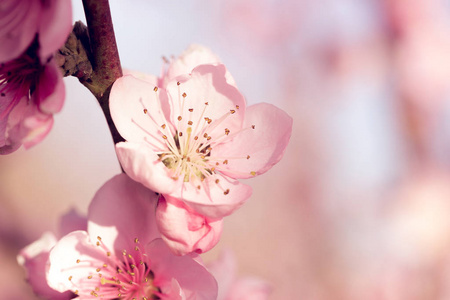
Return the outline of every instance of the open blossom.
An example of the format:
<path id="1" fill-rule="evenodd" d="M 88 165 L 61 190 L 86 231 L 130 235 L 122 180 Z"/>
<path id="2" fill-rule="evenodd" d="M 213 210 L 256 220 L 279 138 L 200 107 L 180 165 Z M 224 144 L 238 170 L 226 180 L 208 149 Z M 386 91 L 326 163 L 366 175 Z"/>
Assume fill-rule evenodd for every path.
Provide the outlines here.
<path id="1" fill-rule="evenodd" d="M 225 66 L 221 64 L 203 64 L 184 74 L 168 80 L 164 87 L 157 87 L 157 83 L 138 79 L 131 75 L 120 78 L 114 83 L 110 98 L 111 115 L 119 132 L 127 141 L 116 145 L 117 155 L 126 173 L 133 179 L 166 196 L 179 199 L 196 212 L 212 220 L 218 220 L 230 214 L 244 203 L 251 195 L 251 188 L 236 179 L 250 178 L 265 172 L 281 159 L 290 137 L 292 126 L 292 119 L 283 111 L 270 104 L 262 103 L 247 107 L 244 98 L 233 83 Z"/>
<path id="2" fill-rule="evenodd" d="M 72 27 L 71 14 L 71 4 L 69 0 L 51 0 L 47 1 L 35 0 L 20 0 L 16 1 L 3 1 L 0 7 L 0 24 L 2 29 L 0 33 L 0 154 L 6 154 L 16 150 L 23 144 L 27 148 L 41 141 L 53 126 L 53 114 L 60 111 L 64 102 L 65 91 L 61 72 L 52 58 L 53 53 L 63 45 Z"/>
<path id="3" fill-rule="evenodd" d="M 219 258 L 208 265 L 208 269 L 213 273 L 218 283 L 219 291 L 217 300 L 267 300 L 272 290 L 269 284 L 261 279 L 254 277 L 237 277 L 237 271 L 236 269 L 237 265 L 236 260 L 231 250 L 225 249 L 221 254 Z"/>
<path id="4" fill-rule="evenodd" d="M 217 295 L 217 284 L 214 278 L 201 263 L 199 256 L 175 256 L 160 238 L 153 216 L 158 196 L 124 174 L 120 174 L 111 179 L 98 191 L 90 205 L 88 212 L 88 231 L 73 231 L 59 240 L 51 251 L 49 259 L 50 265 L 47 274 L 48 284 L 57 291 L 63 292 L 69 290 L 78 295 L 82 299 L 215 299 Z"/>

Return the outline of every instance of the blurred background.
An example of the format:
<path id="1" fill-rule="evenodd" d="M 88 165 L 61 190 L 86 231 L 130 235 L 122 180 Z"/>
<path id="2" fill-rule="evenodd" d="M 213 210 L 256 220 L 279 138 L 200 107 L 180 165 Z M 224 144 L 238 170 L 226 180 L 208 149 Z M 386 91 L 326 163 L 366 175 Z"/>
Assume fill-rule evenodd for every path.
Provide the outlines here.
<path id="1" fill-rule="evenodd" d="M 239 0 L 201 1 L 111 0 L 111 9 L 123 68 L 159 75 L 163 57 L 177 56 L 193 42 L 212 49 L 227 66 L 249 103 L 270 102 L 287 111 L 295 120 L 290 144 L 282 161 L 266 174 L 246 182 L 254 187 L 254 195 L 241 209 L 226 219 L 223 236 L 217 247 L 203 257 L 208 261 L 215 260 L 223 248 L 231 249 L 236 257 L 239 276 L 254 276 L 269 282 L 273 289 L 270 299 L 335 300 L 450 299 L 450 2 L 445 0 L 373 0 Z M 24 272 L 16 263 L 16 255 L 21 248 L 40 237 L 45 230 L 57 231 L 60 215 L 73 208 L 83 214 L 97 189 L 120 170 L 106 123 L 94 97 L 73 78 L 66 78 L 66 102 L 62 112 L 56 116 L 53 130 L 43 142 L 31 149 L 0 157 L 0 288 L 3 299 L 37 299 L 24 281 Z M 84 20 L 81 0 L 73 0 L 74 20 Z"/>

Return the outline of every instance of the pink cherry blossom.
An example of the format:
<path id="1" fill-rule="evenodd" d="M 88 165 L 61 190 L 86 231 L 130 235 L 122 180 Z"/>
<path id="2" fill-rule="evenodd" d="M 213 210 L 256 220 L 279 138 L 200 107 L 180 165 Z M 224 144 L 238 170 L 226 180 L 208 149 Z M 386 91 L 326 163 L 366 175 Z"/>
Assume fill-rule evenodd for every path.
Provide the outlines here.
<path id="1" fill-rule="evenodd" d="M 67 0 L 51 0 L 47 1 L 31 0 L 8 1 L 0 5 L 0 23 L 2 27 L 0 34 L 0 154 L 7 154 L 19 148 L 23 144 L 26 149 L 41 141 L 51 129 L 53 122 L 53 114 L 60 111 L 64 101 L 65 91 L 61 72 L 52 58 L 52 54 L 63 45 L 72 27 L 71 14 L 71 3 Z"/>
<path id="2" fill-rule="evenodd" d="M 151 189 L 166 196 L 181 199 L 195 212 L 212 220 L 218 220 L 240 207 L 251 196 L 251 188 L 236 179 L 253 177 L 267 171 L 281 159 L 290 137 L 292 126 L 292 119 L 283 111 L 270 104 L 262 103 L 247 107 L 243 96 L 229 79 L 229 73 L 223 64 L 204 64 L 194 68 L 189 74 L 181 75 L 169 80 L 166 86 L 161 88 L 156 87 L 157 82 L 144 81 L 129 75 L 118 79 L 113 86 L 110 99 L 111 115 L 117 128 L 126 141 L 116 145 L 117 154 L 124 170 L 130 177 Z"/>
<path id="3" fill-rule="evenodd" d="M 17 257 L 18 263 L 26 270 L 27 280 L 36 295 L 49 299 L 59 300 L 72 299 L 75 295 L 69 291 L 62 293 L 50 288 L 47 283 L 45 273 L 48 266 L 48 261 L 49 253 L 56 243 L 57 239 L 53 233 L 46 232 L 36 241 L 22 249 Z M 86 218 L 79 215 L 76 211 L 72 210 L 61 218 L 60 232 L 65 232 L 70 229 L 77 230 L 86 229 Z"/>
<path id="4" fill-rule="evenodd" d="M 199 257 L 194 255 L 181 257 L 173 255 L 159 236 L 153 216 L 157 200 L 157 195 L 140 184 L 131 180 L 126 174 L 120 174 L 111 179 L 98 191 L 90 205 L 88 212 L 88 231 L 73 231 L 58 241 L 50 253 L 50 265 L 47 275 L 47 281 L 52 288 L 61 292 L 69 290 L 79 295 L 81 299 L 194 299 L 215 299 L 217 295 L 217 284 L 214 278 L 201 263 Z"/>
<path id="5" fill-rule="evenodd" d="M 222 232 L 223 224 L 223 219 L 215 220 L 211 220 L 197 213 L 187 206 L 183 201 L 167 196 L 165 198 L 161 195 L 156 211 L 156 220 L 159 231 L 161 232 L 162 238 L 176 255 L 184 255 L 193 252 L 202 253 L 208 251 L 218 243 Z"/>
<path id="6" fill-rule="evenodd" d="M 271 287 L 267 282 L 255 277 L 243 277 L 237 278 L 237 265 L 236 260 L 231 250 L 224 249 L 219 258 L 208 265 L 208 269 L 214 274 L 219 286 L 219 292 L 217 300 L 264 300 L 268 299 L 271 292 Z"/>

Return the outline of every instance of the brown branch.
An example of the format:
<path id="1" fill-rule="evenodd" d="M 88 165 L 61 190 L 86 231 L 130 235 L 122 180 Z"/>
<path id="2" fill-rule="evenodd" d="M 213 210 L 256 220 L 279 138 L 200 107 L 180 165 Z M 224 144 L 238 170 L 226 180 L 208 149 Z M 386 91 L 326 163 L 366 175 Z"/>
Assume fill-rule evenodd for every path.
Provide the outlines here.
<path id="1" fill-rule="evenodd" d="M 112 85 L 116 79 L 122 76 L 122 71 L 112 21 L 108 0 L 83 0 L 83 4 L 89 33 L 89 42 L 90 48 L 88 52 L 92 66 L 93 71 L 90 77 L 82 82 L 93 94 L 98 100 L 106 118 L 115 144 L 124 140 L 118 132 L 111 118 L 109 107 L 109 96 Z"/>

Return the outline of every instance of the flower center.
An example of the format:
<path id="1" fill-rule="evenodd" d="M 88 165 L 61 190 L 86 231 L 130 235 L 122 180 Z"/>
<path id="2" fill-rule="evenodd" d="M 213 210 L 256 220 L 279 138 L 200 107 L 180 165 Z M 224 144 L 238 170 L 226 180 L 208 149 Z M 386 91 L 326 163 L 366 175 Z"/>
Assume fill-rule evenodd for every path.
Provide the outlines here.
<path id="1" fill-rule="evenodd" d="M 161 291 L 154 283 L 154 274 L 150 268 L 150 261 L 146 253 L 139 246 L 139 239 L 135 239 L 134 253 L 128 253 L 123 249 L 121 258 L 115 255 L 102 243 L 102 238 L 98 237 L 96 244 L 104 260 L 104 264 L 99 264 L 99 260 L 81 260 L 79 259 L 75 262 L 81 266 L 89 266 L 96 270 L 91 272 L 86 277 L 79 279 L 78 284 L 74 283 L 73 276 L 69 276 L 68 280 L 74 284 L 74 293 L 80 296 L 84 299 L 112 299 L 141 300 L 160 299 Z"/>
<path id="2" fill-rule="evenodd" d="M 162 139 L 157 142 L 150 142 L 150 139 L 143 139 L 155 149 L 162 163 L 170 170 L 172 178 L 176 180 L 182 177 L 184 182 L 189 182 L 194 185 L 197 189 L 201 189 L 202 182 L 207 178 L 212 178 L 212 182 L 218 185 L 223 191 L 224 195 L 228 195 L 231 190 L 222 188 L 216 175 L 223 168 L 232 160 L 250 159 L 250 155 L 246 155 L 242 157 L 218 157 L 213 155 L 213 148 L 232 139 L 243 131 L 255 129 L 255 125 L 248 126 L 247 128 L 242 128 L 233 132 L 224 126 L 224 121 L 235 116 L 239 109 L 238 105 L 224 111 L 222 115 L 213 120 L 208 115 L 210 108 L 209 102 L 205 101 L 203 107 L 189 107 L 186 92 L 182 93 L 180 89 L 181 83 L 177 81 L 179 100 L 178 98 L 180 115 L 172 122 L 167 121 L 162 111 L 158 96 L 158 86 L 153 89 L 159 108 L 159 115 L 164 119 L 163 124 L 158 123 L 154 118 L 154 114 L 149 113 L 147 108 L 141 98 L 141 103 L 144 114 L 148 115 L 150 120 L 157 129 Z M 140 129 L 152 135 L 142 126 L 133 121 Z M 201 114 L 194 114 L 194 110 L 200 110 Z M 256 175 L 255 171 L 250 174 Z"/>
<path id="3" fill-rule="evenodd" d="M 0 119 L 4 118 L 20 100 L 23 96 L 28 97 L 35 91 L 42 67 L 37 52 L 39 46 L 36 38 L 35 40 L 26 51 L 19 57 L 13 60 L 0 64 L 0 101 L 4 101 L 1 99 L 9 95 L 12 97 L 8 97 L 11 101 L 8 105 L 5 110 L 0 113 Z"/>

